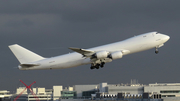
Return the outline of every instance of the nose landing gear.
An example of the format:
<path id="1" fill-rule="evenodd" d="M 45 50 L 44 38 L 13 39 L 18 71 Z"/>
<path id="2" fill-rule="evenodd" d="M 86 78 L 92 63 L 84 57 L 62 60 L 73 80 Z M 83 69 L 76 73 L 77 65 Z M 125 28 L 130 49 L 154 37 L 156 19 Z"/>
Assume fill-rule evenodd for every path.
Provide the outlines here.
<path id="1" fill-rule="evenodd" d="M 157 46 L 155 49 L 155 53 L 158 54 L 159 52 Z"/>

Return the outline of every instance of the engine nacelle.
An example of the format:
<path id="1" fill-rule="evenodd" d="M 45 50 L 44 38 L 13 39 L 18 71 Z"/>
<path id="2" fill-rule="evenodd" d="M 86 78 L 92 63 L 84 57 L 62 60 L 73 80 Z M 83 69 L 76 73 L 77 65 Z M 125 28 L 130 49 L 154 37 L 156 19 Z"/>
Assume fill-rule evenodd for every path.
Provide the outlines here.
<path id="1" fill-rule="evenodd" d="M 104 51 L 100 51 L 96 53 L 95 52 L 94 57 L 97 57 L 95 58 L 100 59 L 107 58 L 109 53 L 110 52 Z"/>
<path id="2" fill-rule="evenodd" d="M 115 52 L 111 53 L 108 57 L 114 60 L 114 59 L 118 59 L 123 57 L 123 53 L 120 51 Z"/>

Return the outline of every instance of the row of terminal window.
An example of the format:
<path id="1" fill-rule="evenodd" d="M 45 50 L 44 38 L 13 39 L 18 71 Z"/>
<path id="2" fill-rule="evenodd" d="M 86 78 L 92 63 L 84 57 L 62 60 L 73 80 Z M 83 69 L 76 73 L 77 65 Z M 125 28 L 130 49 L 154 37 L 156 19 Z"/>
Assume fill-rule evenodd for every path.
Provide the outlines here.
<path id="1" fill-rule="evenodd" d="M 180 93 L 180 90 L 173 90 L 175 91 L 171 90 L 173 91 L 160 91 L 160 93 Z"/>
<path id="2" fill-rule="evenodd" d="M 162 95 L 162 97 L 177 97 L 174 95 Z"/>

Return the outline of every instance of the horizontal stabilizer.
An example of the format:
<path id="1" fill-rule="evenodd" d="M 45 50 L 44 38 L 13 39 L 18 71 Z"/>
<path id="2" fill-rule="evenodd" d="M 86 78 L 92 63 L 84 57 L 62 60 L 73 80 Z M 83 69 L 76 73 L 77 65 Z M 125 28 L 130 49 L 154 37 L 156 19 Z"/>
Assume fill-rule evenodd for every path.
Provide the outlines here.
<path id="1" fill-rule="evenodd" d="M 41 64 L 20 64 L 20 66 L 28 68 L 27 67 L 29 68 L 35 66 L 39 66 Z"/>

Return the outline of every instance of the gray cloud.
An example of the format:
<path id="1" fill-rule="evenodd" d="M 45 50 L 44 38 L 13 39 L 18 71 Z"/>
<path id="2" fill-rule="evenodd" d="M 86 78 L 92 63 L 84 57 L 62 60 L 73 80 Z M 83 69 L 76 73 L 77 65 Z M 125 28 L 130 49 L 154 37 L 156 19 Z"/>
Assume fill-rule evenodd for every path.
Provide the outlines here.
<path id="1" fill-rule="evenodd" d="M 137 79 L 142 83 L 165 82 L 179 82 L 178 75 L 179 67 L 180 65 L 178 61 L 179 49 L 178 45 L 179 39 L 179 29 L 180 23 L 179 5 L 180 1 L 158 0 L 153 0 L 149 1 L 139 0 L 134 1 L 130 0 L 100 0 L 96 1 L 92 0 L 87 1 L 81 0 L 60 0 L 62 1 L 56 0 L 51 1 L 47 0 L 39 1 L 24 1 L 20 0 L 12 1 L 1 1 L 0 6 L 0 54 L 1 64 L 0 77 L 4 80 L 1 84 L 0 89 L 14 90 L 19 85 L 18 80 L 21 79 L 26 82 L 37 81 L 37 86 L 44 86 L 49 88 L 53 85 L 63 84 L 64 86 L 78 84 L 94 84 L 102 82 L 115 83 L 126 83 L 130 81 L 130 79 Z M 152 31 L 157 31 L 171 36 L 171 39 L 166 43 L 164 47 L 160 48 L 160 54 L 156 55 L 153 50 L 151 50 L 126 56 L 121 59 L 106 64 L 105 68 L 91 71 L 87 65 L 74 68 L 61 70 L 27 71 L 20 71 L 12 67 L 16 67 L 19 63 L 7 46 L 16 43 L 21 45 L 43 56 L 48 57 L 64 54 L 72 51 L 67 48 L 72 47 L 88 48 L 118 41 L 131 37 L 135 35 Z"/>

